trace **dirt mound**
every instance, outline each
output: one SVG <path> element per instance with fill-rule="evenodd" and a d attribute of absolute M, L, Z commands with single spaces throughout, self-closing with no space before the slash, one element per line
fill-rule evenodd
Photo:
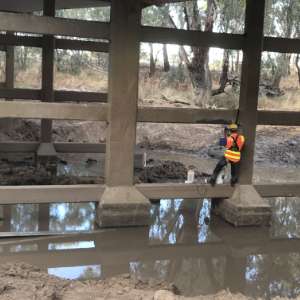
<path fill-rule="evenodd" d="M 177 161 L 167 160 L 161 161 L 163 160 L 148 160 L 147 162 L 148 166 L 139 174 L 139 179 L 141 182 L 150 183 L 174 182 L 184 182 L 186 179 L 188 170 L 186 166 L 182 163 Z M 195 170 L 195 179 L 198 181 L 204 181 L 205 177 L 209 176 L 208 174 L 197 172 L 199 171 Z"/>
<path fill-rule="evenodd" d="M 23 263 L 9 263 L 0 265 L 0 300 L 30 300 L 34 299 L 43 300 L 80 300 L 93 299 L 102 300 L 106 299 L 115 300 L 205 300 L 249 300 L 253 299 L 240 294 L 232 294 L 228 291 L 222 291 L 217 294 L 213 295 L 198 296 L 193 298 L 187 298 L 176 294 L 177 291 L 175 286 L 157 282 L 144 282 L 132 278 L 127 274 L 104 280 L 74 281 L 60 279 L 50 275 L 33 266 Z M 278 300 L 283 298 L 274 298 Z"/>

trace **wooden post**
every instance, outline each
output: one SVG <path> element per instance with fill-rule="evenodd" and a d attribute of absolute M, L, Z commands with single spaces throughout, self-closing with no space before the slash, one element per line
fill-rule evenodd
<path fill-rule="evenodd" d="M 46 35 L 43 38 L 42 61 L 42 100 L 46 102 L 54 102 L 54 91 L 53 87 L 54 75 L 54 36 Z M 52 120 L 48 120 L 42 119 L 41 122 L 41 143 L 50 143 L 52 140 Z M 44 16 L 48 16 L 53 17 L 55 16 L 55 0 L 44 0 L 43 12 Z"/>
<path fill-rule="evenodd" d="M 139 1 L 130 0 L 126 1 L 113 0 L 111 7 L 111 36 L 110 59 L 109 86 L 109 92 L 108 99 L 110 107 L 108 116 L 109 126 L 107 138 L 106 171 L 106 183 L 108 186 L 133 185 L 134 157 L 134 152 L 136 140 L 136 129 L 138 89 L 139 55 L 139 37 L 140 31 L 141 9 Z"/>
<path fill-rule="evenodd" d="M 258 100 L 261 59 L 261 55 L 263 48 L 264 17 L 265 9 L 265 0 L 247 0 L 246 11 L 246 17 L 245 32 L 246 40 L 243 54 L 242 73 L 241 83 L 240 104 L 240 120 L 239 120 L 246 138 L 246 145 L 241 163 L 240 176 L 239 182 L 242 184 L 252 184 L 254 158 L 255 144 L 256 128 L 258 116 L 257 110 Z"/>
<path fill-rule="evenodd" d="M 111 0 L 111 34 L 110 55 L 109 90 L 108 100 L 109 104 L 108 118 L 109 126 L 107 135 L 106 160 L 106 188 L 101 198 L 98 210 L 98 222 L 102 227 L 113 226 L 128 226 L 147 225 L 149 222 L 149 201 L 133 186 L 134 182 L 134 155 L 136 139 L 136 128 L 138 96 L 139 56 L 140 39 L 141 5 L 139 0 L 129 0 L 125 1 L 115 0 Z"/>
<path fill-rule="evenodd" d="M 42 101 L 47 102 L 54 102 L 54 90 L 53 86 L 54 78 L 54 46 L 55 40 L 54 36 L 50 35 L 44 35 L 43 39 L 42 58 Z M 50 206 L 49 204 L 39 204 L 39 231 L 49 231 Z M 41 130 L 40 143 L 52 143 L 52 119 L 41 119 Z M 55 0 L 43 0 L 43 16 L 55 17 Z"/>
<path fill-rule="evenodd" d="M 6 49 L 6 60 L 5 79 L 5 88 L 10 89 L 14 88 L 14 65 L 15 61 L 14 46 L 7 46 Z M 13 33 L 8 33 L 7 31 L 7 35 L 8 37 L 13 35 Z"/>

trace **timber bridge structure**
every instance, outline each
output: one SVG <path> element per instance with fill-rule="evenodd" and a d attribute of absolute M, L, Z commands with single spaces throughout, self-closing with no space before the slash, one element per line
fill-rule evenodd
<path fill-rule="evenodd" d="M 256 129 L 257 125 L 300 126 L 300 112 L 282 111 L 258 111 L 258 99 L 261 56 L 263 51 L 290 53 L 300 53 L 300 40 L 264 36 L 264 24 L 265 0 L 246 0 L 245 34 L 234 34 L 194 31 L 144 26 L 141 25 L 141 14 L 143 7 L 179 1 L 171 0 L 113 0 L 109 1 L 89 0 L 3 0 L 0 4 L 0 42 L 1 50 L 6 52 L 6 81 L 0 86 L 0 98 L 7 99 L 0 102 L 0 118 L 41 119 L 41 134 L 40 143 L 0 143 L 0 152 L 30 152 L 42 149 L 53 149 L 57 152 L 70 153 L 97 153 L 105 151 L 105 185 L 0 186 L 0 204 L 18 204 L 37 203 L 46 208 L 49 203 L 99 201 L 99 225 L 106 226 L 148 225 L 149 219 L 149 199 L 174 198 L 194 199 L 203 198 L 227 198 L 220 204 L 220 210 L 226 219 L 237 225 L 262 224 L 269 218 L 270 208 L 263 198 L 281 196 L 300 196 L 300 184 L 288 184 L 254 185 L 252 180 Z M 244 158 L 241 164 L 240 184 L 233 188 L 228 185 L 219 185 L 214 187 L 204 184 L 134 184 L 134 152 L 136 140 L 136 122 L 198 124 L 226 124 L 235 118 L 237 110 L 218 110 L 185 108 L 143 107 L 138 105 L 138 90 L 139 54 L 141 42 L 186 45 L 201 47 L 216 47 L 226 49 L 243 50 L 243 58 L 240 98 L 239 103 L 240 121 L 247 139 Z M 54 90 L 54 49 L 84 50 L 109 53 L 109 85 L 107 94 L 99 93 Z M 104 121 L 108 123 L 106 146 L 96 144 L 52 143 L 52 120 L 73 120 Z M 15 46 L 38 47 L 42 49 L 42 86 L 40 90 L 14 88 L 14 50 Z M 101 6 L 111 6 L 111 18 L 109 22 L 63 19 L 55 16 L 55 9 Z M 44 11 L 42 16 L 33 15 L 32 11 Z"/>

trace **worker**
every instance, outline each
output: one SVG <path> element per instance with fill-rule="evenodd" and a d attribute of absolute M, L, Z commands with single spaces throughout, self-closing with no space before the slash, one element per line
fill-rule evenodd
<path fill-rule="evenodd" d="M 244 146 L 245 142 L 245 137 L 241 134 L 239 134 L 238 129 L 238 124 L 233 123 L 228 126 L 225 126 L 224 133 L 224 138 L 220 138 L 220 145 L 225 146 L 226 148 L 224 155 L 220 160 L 216 166 L 211 177 L 209 182 L 213 186 L 215 185 L 217 178 L 219 174 L 228 163 L 229 162 L 231 166 L 231 185 L 233 186 L 237 183 L 238 179 L 238 175 L 240 162 L 241 158 L 241 152 Z"/>

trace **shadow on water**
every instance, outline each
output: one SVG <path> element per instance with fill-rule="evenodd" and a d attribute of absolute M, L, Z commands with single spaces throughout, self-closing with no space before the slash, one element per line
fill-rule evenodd
<path fill-rule="evenodd" d="M 64 278 L 77 279 L 105 278 L 119 274 L 128 273 L 141 280 L 153 279 L 166 281 L 174 284 L 184 294 L 190 296 L 213 293 L 227 288 L 234 292 L 241 292 L 249 296 L 269 298 L 276 295 L 291 297 L 300 294 L 300 214 L 300 201 L 296 198 L 278 198 L 270 200 L 274 209 L 271 228 L 234 228 L 217 217 L 211 214 L 211 201 L 207 199 L 200 200 L 162 199 L 159 204 L 153 204 L 151 211 L 152 222 L 149 228 L 132 228 L 104 230 L 99 231 L 95 225 L 95 207 L 94 203 L 74 204 L 50 204 L 49 232 L 69 232 L 78 231 L 77 235 L 54 236 L 50 237 L 4 239 L 0 240 L 0 263 L 11 261 L 23 261 L 37 265 L 51 274 Z M 38 231 L 38 207 L 34 205 L 15 205 L 11 211 L 10 230 L 18 232 Z M 79 231 L 91 231 L 86 233 Z"/>

